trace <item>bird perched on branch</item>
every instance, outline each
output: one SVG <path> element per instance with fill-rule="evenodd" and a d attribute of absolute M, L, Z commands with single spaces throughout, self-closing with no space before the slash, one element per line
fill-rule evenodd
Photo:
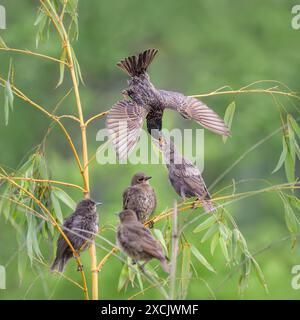
<path fill-rule="evenodd" d="M 120 223 L 117 229 L 117 243 L 118 247 L 136 263 L 141 260 L 145 263 L 141 266 L 143 270 L 143 266 L 150 260 L 154 258 L 159 260 L 164 271 L 169 273 L 169 266 L 167 262 L 167 259 L 164 254 L 161 244 L 152 236 L 150 231 L 140 222 L 138 220 L 135 212 L 131 210 L 125 210 L 119 213 Z"/>
<path fill-rule="evenodd" d="M 65 234 L 76 251 L 78 255 L 82 251 L 86 250 L 90 246 L 91 242 L 98 231 L 98 216 L 96 210 L 97 205 L 102 204 L 99 202 L 97 203 L 90 199 L 85 199 L 78 203 L 75 212 L 66 219 L 63 224 L 62 229 Z M 69 259 L 72 258 L 73 254 L 72 250 L 62 235 L 60 235 L 57 242 L 57 248 L 56 257 L 51 267 L 51 271 L 59 270 L 59 272 L 63 272 L 65 266 Z M 79 266 L 78 265 L 79 269 L 83 266 Z"/>
<path fill-rule="evenodd" d="M 182 197 L 183 201 L 186 198 L 197 197 L 200 202 L 202 203 L 203 207 L 206 212 L 211 212 L 215 210 L 215 208 L 211 201 L 211 197 L 208 191 L 199 169 L 190 161 L 186 158 L 181 155 L 177 150 L 174 143 L 171 139 L 162 136 L 159 141 L 159 145 L 164 156 L 165 162 L 168 169 L 168 173 L 170 182 L 177 194 Z"/>
<path fill-rule="evenodd" d="M 154 189 L 150 186 L 149 181 L 151 177 L 142 172 L 137 172 L 132 178 L 131 182 L 131 186 L 126 189 L 123 194 L 123 210 L 130 209 L 134 211 L 137 215 L 139 221 L 143 223 L 147 221 L 154 211 L 156 207 L 156 195 Z"/>
<path fill-rule="evenodd" d="M 223 120 L 211 109 L 202 102 L 195 98 L 186 96 L 178 92 L 160 90 L 154 87 L 147 72 L 148 68 L 158 51 L 157 49 L 149 49 L 135 56 L 131 56 L 120 61 L 117 65 L 132 77 L 128 82 L 128 88 L 122 92 L 125 97 L 129 97 L 131 100 L 126 99 L 118 102 L 111 109 L 107 117 L 106 125 L 120 160 L 126 158 L 133 149 L 137 142 L 145 119 L 146 119 L 148 132 L 155 138 L 158 139 L 162 128 L 162 120 L 164 109 L 169 108 L 178 112 L 185 118 L 193 120 L 200 124 L 204 127 L 214 132 L 225 136 L 229 135 L 229 131 Z"/>

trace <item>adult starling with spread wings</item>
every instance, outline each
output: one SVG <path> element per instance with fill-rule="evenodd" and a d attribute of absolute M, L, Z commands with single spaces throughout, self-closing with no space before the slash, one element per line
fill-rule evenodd
<path fill-rule="evenodd" d="M 189 160 L 181 155 L 177 150 L 174 143 L 171 139 L 162 136 L 159 140 L 159 145 L 162 152 L 164 156 L 165 162 L 168 169 L 169 180 L 174 189 L 178 195 L 182 197 L 182 199 L 195 197 L 201 202 L 203 207 L 206 212 L 211 212 L 215 210 L 215 208 L 211 200 L 211 197 L 208 191 L 199 169 Z"/>
<path fill-rule="evenodd" d="M 128 57 L 116 64 L 132 77 L 128 82 L 128 88 L 122 91 L 123 96 L 131 98 L 117 102 L 112 108 L 108 114 L 106 124 L 109 134 L 117 152 L 119 159 L 125 159 L 133 149 L 138 141 L 144 120 L 146 119 L 148 132 L 155 138 L 158 139 L 162 128 L 162 120 L 164 109 L 168 108 L 179 112 L 184 118 L 193 120 L 200 124 L 204 127 L 218 134 L 228 136 L 229 131 L 223 120 L 211 109 L 202 102 L 195 98 L 183 95 L 182 93 L 156 89 L 151 82 L 147 70 L 157 53 L 158 49 L 149 49 L 137 55 Z"/>

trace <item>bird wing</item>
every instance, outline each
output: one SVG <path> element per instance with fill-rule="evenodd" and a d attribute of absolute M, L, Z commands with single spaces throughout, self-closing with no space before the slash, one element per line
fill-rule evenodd
<path fill-rule="evenodd" d="M 123 192 L 123 209 L 127 209 L 128 204 L 128 200 L 129 200 L 132 194 L 132 189 L 133 188 L 129 187 Z"/>
<path fill-rule="evenodd" d="M 57 255 L 60 256 L 65 252 L 65 250 L 69 248 L 71 252 L 71 249 L 63 236 L 62 237 L 61 233 L 57 241 Z M 73 214 L 70 216 L 64 221 L 62 229 L 64 233 L 67 237 L 69 240 L 72 236 L 72 233 L 67 230 L 70 229 L 71 229 L 73 221 Z"/>
<path fill-rule="evenodd" d="M 106 126 L 111 139 L 120 160 L 126 158 L 133 149 L 138 141 L 145 117 L 146 117 L 148 112 L 147 108 L 139 106 L 135 102 L 128 100 L 123 100 L 116 103 L 109 112 L 106 122 Z"/>
<path fill-rule="evenodd" d="M 130 242 L 133 243 L 134 241 L 134 247 L 139 251 L 147 254 L 151 256 L 159 259 L 163 257 L 164 257 L 163 251 L 161 246 L 159 242 L 152 236 L 151 232 L 140 223 L 136 223 L 127 227 L 130 235 Z"/>
<path fill-rule="evenodd" d="M 200 172 L 198 168 L 196 167 L 190 162 L 185 159 L 184 159 L 182 164 L 175 164 L 173 170 L 174 175 L 181 179 L 182 182 L 186 185 L 188 190 L 193 190 L 199 197 L 203 197 L 205 199 L 210 199 L 210 195 Z"/>
<path fill-rule="evenodd" d="M 119 67 L 131 76 L 131 77 L 138 76 L 145 73 L 146 72 L 149 65 L 150 65 L 158 51 L 157 49 L 148 49 L 143 52 L 137 55 L 131 56 L 124 59 L 117 63 L 118 68 Z"/>
<path fill-rule="evenodd" d="M 195 121 L 204 127 L 218 134 L 226 136 L 230 135 L 230 131 L 224 122 L 222 118 L 210 108 L 201 101 L 193 97 L 186 96 L 181 93 L 161 90 L 160 91 L 163 101 L 163 105 L 168 108 L 178 111 L 184 118 L 191 119 Z"/>

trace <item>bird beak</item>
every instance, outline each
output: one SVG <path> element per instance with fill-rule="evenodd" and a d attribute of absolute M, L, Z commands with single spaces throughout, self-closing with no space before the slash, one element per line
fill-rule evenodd
<path fill-rule="evenodd" d="M 151 176 L 147 176 L 143 179 L 146 181 L 150 180 L 152 177 Z"/>
<path fill-rule="evenodd" d="M 102 205 L 104 203 L 100 202 L 96 202 L 96 206 Z"/>
<path fill-rule="evenodd" d="M 128 97 L 128 93 L 127 90 L 122 90 L 121 94 L 122 92 L 122 94 L 125 98 Z"/>

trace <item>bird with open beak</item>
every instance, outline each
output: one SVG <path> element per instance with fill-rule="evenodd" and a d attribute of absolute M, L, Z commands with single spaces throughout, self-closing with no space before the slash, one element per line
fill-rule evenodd
<path fill-rule="evenodd" d="M 168 108 L 178 112 L 182 117 L 195 121 L 204 127 L 218 134 L 226 136 L 230 134 L 228 128 L 221 117 L 205 104 L 194 97 L 188 96 L 178 92 L 157 89 L 150 80 L 147 70 L 157 53 L 158 49 L 149 49 L 137 55 L 128 57 L 116 64 L 132 78 L 128 82 L 128 88 L 122 91 L 122 93 L 125 99 L 116 103 L 111 109 L 107 117 L 106 126 L 117 153 L 120 160 L 128 157 L 138 141 L 144 121 L 146 120 L 149 134 L 153 137 L 158 140 L 160 136 L 162 128 L 162 123 L 164 110 Z"/>

